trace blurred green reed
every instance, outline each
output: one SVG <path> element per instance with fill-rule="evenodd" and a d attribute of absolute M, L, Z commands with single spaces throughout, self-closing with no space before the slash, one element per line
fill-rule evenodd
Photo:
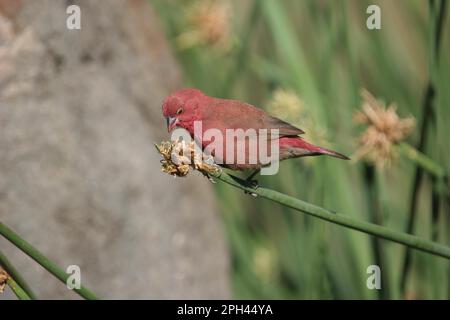
<path fill-rule="evenodd" d="M 67 273 L 51 260 L 44 255 L 37 249 L 18 234 L 0 221 L 0 235 L 2 236 L 44 268 L 51 274 L 60 280 L 63 284 L 67 285 L 71 274 Z M 4 254 L 0 253 L 0 267 L 6 271 L 9 276 L 6 281 L 8 285 L 20 300 L 34 300 L 38 298 L 36 296 L 20 273 L 11 263 Z M 78 288 L 76 287 L 72 290 L 85 299 L 90 300 L 95 300 L 100 299 L 92 291 L 82 285 Z"/>
<path fill-rule="evenodd" d="M 407 141 L 416 147 L 420 137 L 420 124 L 424 115 L 422 106 L 427 84 L 432 76 L 436 94 L 434 101 L 435 117 L 430 123 L 425 153 L 450 172 L 450 152 L 448 146 L 450 110 L 450 60 L 449 27 L 443 29 L 439 60 L 432 52 L 433 20 L 437 17 L 440 1 L 361 1 L 357 0 L 315 1 L 230 0 L 231 18 L 232 49 L 223 52 L 204 44 L 181 50 L 177 46 L 176 38 L 186 30 L 185 9 L 196 1 L 150 0 L 158 12 L 184 73 L 185 86 L 196 87 L 211 95 L 243 100 L 264 108 L 277 88 L 290 89 L 297 93 L 318 127 L 324 128 L 331 147 L 352 156 L 357 147 L 356 140 L 361 131 L 351 120 L 361 104 L 359 92 L 363 87 L 387 102 L 396 102 L 400 116 L 413 115 L 419 126 Z M 413 251 L 407 277 L 402 276 L 405 253 L 403 246 L 380 240 L 301 215 L 263 199 L 255 199 L 235 189 L 217 185 L 217 193 L 231 253 L 233 292 L 235 298 L 340 299 L 370 299 L 385 298 L 450 299 L 450 264 L 448 260 Z M 347 162 L 325 157 L 293 160 L 282 163 L 277 176 L 259 177 L 261 183 L 281 192 L 361 220 L 375 222 L 399 231 L 407 231 L 415 165 L 408 157 L 400 156 L 389 169 L 379 170 L 363 162 Z M 440 201 L 433 201 L 434 180 L 424 174 L 417 197 L 414 234 L 450 245 L 450 222 L 448 181 L 445 190 L 439 193 Z M 366 288 L 367 266 L 380 263 L 382 268 L 383 287 L 381 291 Z M 382 14 L 382 30 L 368 30 L 366 26 L 368 4 L 379 4 Z M 308 139 L 309 127 L 302 127 Z M 406 278 L 404 288 L 399 284 Z M 429 12 L 433 5 L 436 12 Z"/>
<path fill-rule="evenodd" d="M 19 272 L 11 263 L 4 254 L 0 250 L 0 270 L 2 269 L 7 272 L 7 273 L 12 279 L 12 283 L 9 284 L 12 289 L 16 294 L 19 299 L 25 298 L 24 297 L 35 300 L 37 298 L 33 290 L 29 287 L 27 283 Z M 17 292 L 13 288 L 19 288 Z M 26 293 L 22 296 L 22 291 Z"/>

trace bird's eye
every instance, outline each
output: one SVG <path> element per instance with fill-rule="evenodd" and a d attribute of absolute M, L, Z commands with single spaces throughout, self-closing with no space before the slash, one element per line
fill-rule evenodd
<path fill-rule="evenodd" d="M 179 108 L 176 113 L 178 115 L 182 113 L 183 112 L 183 108 Z"/>

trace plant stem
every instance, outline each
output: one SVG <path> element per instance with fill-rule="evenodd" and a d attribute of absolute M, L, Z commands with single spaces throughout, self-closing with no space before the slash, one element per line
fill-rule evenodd
<path fill-rule="evenodd" d="M 0 234 L 10 241 L 13 244 L 33 259 L 62 282 L 66 285 L 69 275 L 65 271 L 60 268 L 53 262 L 41 253 L 30 244 L 9 228 L 7 226 L 0 222 Z M 84 298 L 90 300 L 94 300 L 98 299 L 96 295 L 82 285 L 80 289 L 75 288 L 74 291 Z"/>
<path fill-rule="evenodd" d="M 32 300 L 32 299 L 22 287 L 10 276 L 6 282 L 13 292 L 14 292 L 18 299 L 23 300 Z"/>
<path fill-rule="evenodd" d="M 262 197 L 268 199 L 285 206 L 332 223 L 340 225 L 368 234 L 405 245 L 412 248 L 438 256 L 450 259 L 450 247 L 415 236 L 408 234 L 392 230 L 386 227 L 353 219 L 341 214 L 337 214 L 331 211 L 267 188 L 263 187 L 254 188 L 249 182 L 229 174 L 223 172 L 210 175 L 226 183 L 248 192 Z"/>
<path fill-rule="evenodd" d="M 14 266 L 11 263 L 4 254 L 0 251 L 0 266 L 2 266 L 7 273 L 13 278 L 14 278 L 17 283 L 27 294 L 32 300 L 36 299 L 36 296 L 32 290 L 28 285 L 24 279 Z"/>
<path fill-rule="evenodd" d="M 247 68 L 247 62 L 250 51 L 250 46 L 252 38 L 251 36 L 259 17 L 261 2 L 260 0 L 254 0 L 251 9 L 249 22 L 247 26 L 244 34 L 242 39 L 241 46 L 235 57 L 236 63 L 232 69 L 228 74 L 225 80 L 223 85 L 220 90 L 220 94 L 225 97 L 227 97 L 240 74 Z"/>
<path fill-rule="evenodd" d="M 425 154 L 406 143 L 403 142 L 398 144 L 398 150 L 404 155 L 414 162 L 417 166 L 429 173 L 431 175 L 439 179 L 445 178 L 446 174 L 444 168 L 438 164 L 426 155 Z"/>
<path fill-rule="evenodd" d="M 380 208 L 377 175 L 377 173 L 373 165 L 367 164 L 364 167 L 367 186 L 367 198 L 369 214 L 371 221 L 372 222 L 378 225 L 383 225 L 383 220 Z M 377 237 L 372 237 L 371 241 L 372 245 L 375 264 L 379 266 L 383 273 L 383 277 L 381 277 L 381 289 L 378 290 L 379 298 L 383 300 L 389 299 L 389 280 L 387 266 L 385 256 L 385 249 L 382 244 L 382 240 Z"/>
<path fill-rule="evenodd" d="M 430 74 L 423 102 L 423 111 L 422 122 L 420 130 L 420 138 L 417 150 L 424 153 L 429 124 L 435 116 L 435 111 L 433 106 L 433 102 L 435 95 L 434 76 L 439 58 L 439 54 L 442 36 L 442 32 L 445 18 L 446 8 L 446 0 L 440 0 L 439 15 L 436 20 L 435 7 L 435 0 L 429 0 L 430 32 L 429 67 Z M 418 161 L 416 168 L 411 196 L 409 214 L 406 233 L 413 233 L 416 219 L 418 197 L 419 191 L 423 178 L 424 169 Z M 407 247 L 402 266 L 400 285 L 401 292 L 405 295 L 406 286 L 406 282 L 411 264 L 411 252 Z"/>
<path fill-rule="evenodd" d="M 431 224 L 431 238 L 434 242 L 438 239 L 439 227 L 439 215 L 441 204 L 442 199 L 443 201 L 443 194 L 437 189 L 441 189 L 436 185 L 438 184 L 435 177 L 432 177 L 432 192 L 431 207 L 432 211 Z"/>

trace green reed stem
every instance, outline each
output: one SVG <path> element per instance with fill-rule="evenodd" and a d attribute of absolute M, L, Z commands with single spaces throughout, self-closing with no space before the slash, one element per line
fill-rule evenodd
<path fill-rule="evenodd" d="M 383 219 L 381 210 L 379 190 L 379 183 L 376 170 L 374 166 L 367 163 L 364 167 L 365 177 L 367 189 L 367 197 L 369 217 L 371 222 L 378 225 L 383 225 Z M 386 272 L 388 268 L 388 264 L 386 264 L 386 249 L 382 240 L 377 237 L 372 237 L 371 242 L 373 250 L 374 263 L 379 266 L 384 272 L 381 278 L 381 289 L 377 291 L 380 299 L 384 300 L 389 299 L 390 292 L 389 283 L 389 272 Z"/>
<path fill-rule="evenodd" d="M 412 235 L 390 229 L 382 226 L 353 219 L 341 214 L 337 214 L 331 211 L 284 194 L 264 187 L 255 188 L 247 181 L 223 172 L 216 174 L 212 174 L 212 176 L 228 184 L 261 197 L 268 199 L 285 206 L 323 220 L 349 228 L 368 234 L 388 240 L 402 244 L 411 248 L 426 252 L 438 256 L 450 259 L 450 247 Z"/>
<path fill-rule="evenodd" d="M 5 270 L 17 283 L 26 293 L 32 300 L 36 299 L 36 296 L 32 290 L 24 279 L 18 271 L 11 263 L 4 254 L 0 251 L 0 266 L 2 266 Z"/>
<path fill-rule="evenodd" d="M 10 276 L 6 282 L 13 292 L 14 292 L 18 299 L 23 300 L 32 300 L 32 299 L 22 287 Z"/>
<path fill-rule="evenodd" d="M 242 39 L 239 50 L 236 54 L 235 59 L 236 63 L 227 76 L 220 90 L 220 95 L 224 97 L 228 96 L 233 86 L 236 82 L 239 77 L 247 67 L 248 63 L 248 58 L 250 51 L 250 46 L 252 38 L 252 34 L 254 30 L 260 15 L 261 0 L 254 0 L 252 6 L 250 13 L 248 25 L 247 25 L 243 34 Z"/>
<path fill-rule="evenodd" d="M 420 167 L 427 172 L 432 175 L 439 179 L 439 178 L 443 178 L 447 175 L 443 167 L 442 167 L 426 155 L 410 145 L 406 143 L 399 143 L 398 146 L 399 151 L 408 158 L 413 161 L 416 165 Z"/>
<path fill-rule="evenodd" d="M 436 116 L 436 111 L 434 105 L 434 101 L 436 94 L 435 80 L 439 63 L 439 56 L 445 19 L 447 0 L 441 0 L 437 9 L 436 0 L 429 0 L 429 48 L 428 52 L 429 66 L 429 78 L 423 101 L 423 107 L 422 122 L 420 128 L 420 137 L 417 150 L 421 152 L 425 152 L 429 128 Z M 422 161 L 424 157 L 418 157 L 413 183 L 411 197 L 410 207 L 407 225 L 407 233 L 413 233 L 417 214 L 419 190 L 423 180 L 425 168 L 434 168 L 429 166 L 430 161 Z M 405 296 L 406 291 L 406 284 L 409 272 L 412 262 L 412 256 L 410 251 L 407 247 L 403 261 L 400 282 L 400 288 Z M 435 186 L 433 186 L 432 197 L 435 196 Z M 437 208 L 432 206 L 432 214 L 435 215 L 434 210 Z M 424 169 L 421 165 L 425 165 Z"/>
<path fill-rule="evenodd" d="M 60 268 L 53 262 L 41 253 L 29 243 L 5 225 L 0 222 L 0 234 L 10 241 L 13 244 L 33 259 L 62 282 L 66 284 L 69 276 L 64 270 Z M 79 289 L 72 289 L 82 297 L 89 300 L 95 300 L 99 298 L 92 292 L 83 286 Z"/>

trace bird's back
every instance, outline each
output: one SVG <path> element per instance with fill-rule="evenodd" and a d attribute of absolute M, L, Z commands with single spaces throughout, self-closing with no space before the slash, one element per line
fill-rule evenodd
<path fill-rule="evenodd" d="M 259 129 L 278 129 L 280 136 L 295 136 L 304 133 L 301 129 L 295 127 L 286 122 L 281 120 L 266 113 L 265 111 L 250 104 L 234 100 L 223 99 L 210 97 L 207 97 L 202 103 L 200 108 L 201 118 L 203 121 L 203 125 L 205 129 L 215 128 L 223 131 L 226 129 L 241 129 L 245 130 L 250 129 L 254 129 L 259 133 Z"/>

